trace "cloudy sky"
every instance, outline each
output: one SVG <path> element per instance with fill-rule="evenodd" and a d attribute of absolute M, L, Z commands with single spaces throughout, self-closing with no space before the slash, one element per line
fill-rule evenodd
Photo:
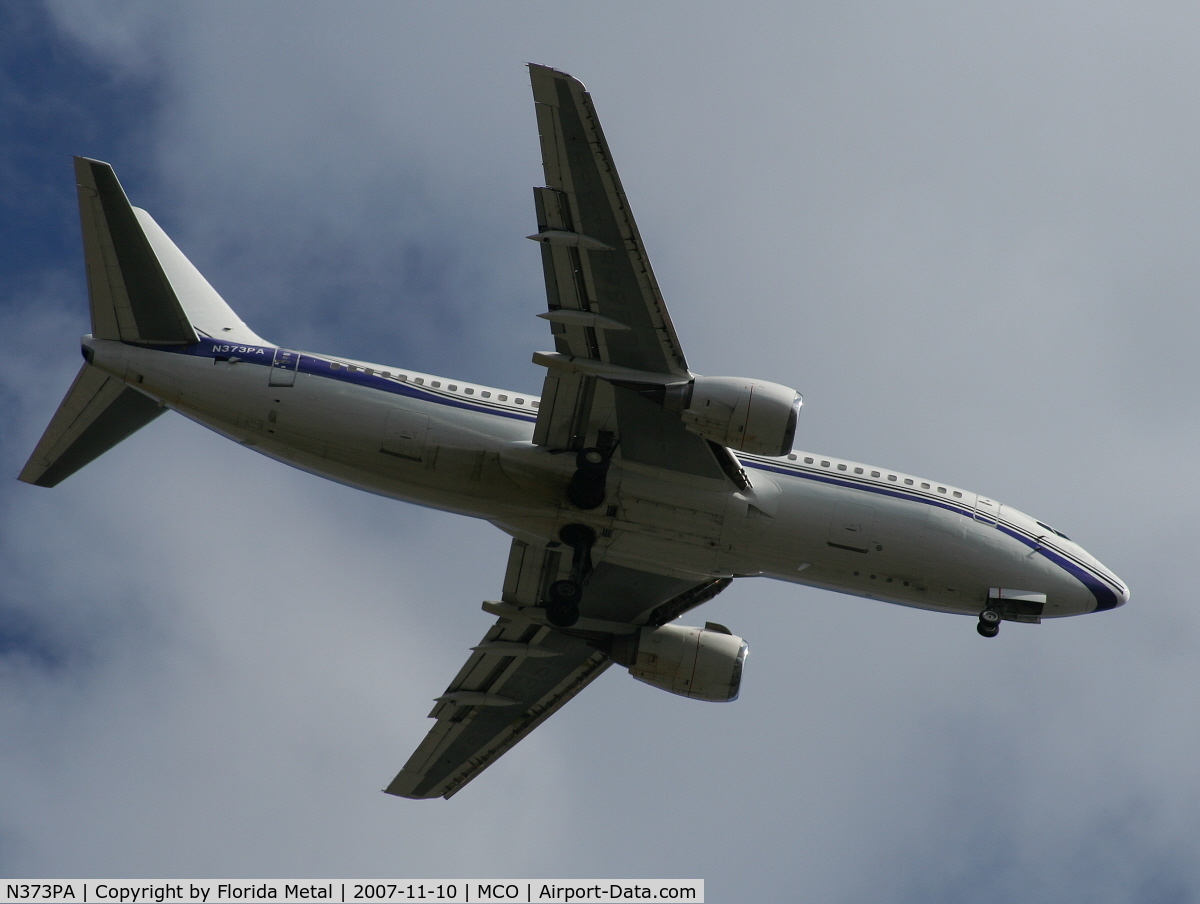
<path fill-rule="evenodd" d="M 1040 1 L 993 4 L 738 3 L 147 4 L 4 4 L 0 25 L 0 470 L 15 477 L 78 367 L 77 339 L 88 327 L 70 155 L 103 158 L 251 326 L 276 342 L 535 392 L 541 381 L 529 353 L 548 345 L 530 188 L 542 179 L 526 60 L 573 72 L 591 89 L 692 368 L 793 384 L 805 394 L 800 446 L 954 482 L 1014 505 L 1068 532 L 1131 584 L 1132 603 L 1118 611 L 977 636 L 971 621 L 756 580 L 740 581 L 701 613 L 746 637 L 752 651 L 740 701 L 728 706 L 686 702 L 611 672 L 451 801 L 401 801 L 379 793 L 428 729 L 427 711 L 491 620 L 478 606 L 499 590 L 508 541 L 492 527 L 323 484 L 168 415 L 52 491 L 0 480 L 0 867 L 5 878 L 706 878 L 709 902 L 1180 902 L 1200 900 L 1200 609 L 1189 569 L 1196 559 L 1200 258 L 1200 15 L 1194 3 Z"/>

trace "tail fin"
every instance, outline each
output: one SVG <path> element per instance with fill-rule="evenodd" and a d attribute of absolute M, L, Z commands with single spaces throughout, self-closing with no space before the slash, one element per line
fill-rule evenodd
<path fill-rule="evenodd" d="M 78 156 L 75 165 L 94 338 L 148 345 L 189 345 L 199 342 L 199 335 L 216 336 L 235 342 L 264 343 L 238 317 L 146 212 L 131 206 L 110 165 Z M 18 479 L 40 486 L 54 486 L 167 410 L 152 399 L 88 363 L 82 368 Z"/>
<path fill-rule="evenodd" d="M 89 364 L 85 363 L 18 478 L 25 482 L 44 487 L 54 486 L 157 417 L 166 410 L 153 400 Z"/>
<path fill-rule="evenodd" d="M 147 344 L 193 344 L 199 341 L 165 272 L 110 165 L 78 156 L 75 165 L 92 320 L 92 334 L 97 338 Z"/>
<path fill-rule="evenodd" d="M 242 321 L 145 210 L 131 206 L 110 164 L 77 156 L 75 163 L 92 318 L 92 335 L 97 338 L 158 345 L 197 343 L 197 333 L 234 342 L 262 344 L 263 340 Z"/>

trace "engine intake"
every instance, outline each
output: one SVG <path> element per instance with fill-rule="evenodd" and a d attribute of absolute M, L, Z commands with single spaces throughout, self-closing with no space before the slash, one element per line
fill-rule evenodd
<path fill-rule="evenodd" d="M 793 447 L 802 396 L 793 389 L 779 384 L 742 378 L 697 376 L 691 382 L 668 389 L 668 405 L 679 408 L 681 419 L 687 429 L 721 445 L 754 454 L 778 456 L 788 453 Z"/>
<path fill-rule="evenodd" d="M 635 679 L 678 695 L 713 702 L 728 702 L 736 699 L 739 693 L 744 661 L 747 654 L 747 644 L 721 625 L 708 622 L 704 628 L 676 625 L 642 628 L 638 633 L 615 638 L 611 655 L 617 662 L 628 667 L 630 673 Z"/>

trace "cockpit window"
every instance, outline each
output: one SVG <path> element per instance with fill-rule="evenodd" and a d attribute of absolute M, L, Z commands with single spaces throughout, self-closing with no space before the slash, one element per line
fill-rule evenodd
<path fill-rule="evenodd" d="M 1066 540 L 1071 540 L 1068 536 L 1041 521 L 1036 521 L 1037 524 L 1043 528 Z"/>

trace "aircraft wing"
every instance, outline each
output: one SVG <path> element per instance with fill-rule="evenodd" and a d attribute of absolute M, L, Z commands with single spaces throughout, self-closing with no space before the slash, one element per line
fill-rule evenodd
<path fill-rule="evenodd" d="M 548 308 L 556 352 L 536 354 L 534 360 L 548 367 L 533 443 L 556 450 L 601 449 L 605 454 L 702 478 L 726 481 L 737 467 L 718 460 L 723 449 L 686 430 L 679 418 L 655 401 L 655 390 L 692 377 L 656 282 L 589 95 L 577 79 L 544 66 L 529 65 L 547 185 L 535 190 L 538 232 L 531 237 L 541 244 Z M 577 622 L 565 629 L 548 626 L 544 602 L 549 584 L 572 576 L 571 551 L 557 542 L 544 546 L 513 539 L 501 602 L 483 604 L 497 619 L 432 710 L 435 725 L 385 791 L 408 798 L 450 797 L 603 672 L 613 662 L 607 654 L 614 636 L 664 624 L 723 590 L 730 580 L 662 576 L 601 560 L 589 572 Z"/>
<path fill-rule="evenodd" d="M 686 431 L 677 417 L 646 397 L 655 387 L 691 379 L 687 363 L 652 270 L 591 99 L 581 82 L 552 68 L 529 65 L 547 187 L 534 188 L 538 230 L 532 237 L 541 244 L 548 310 L 539 316 L 550 321 L 556 353 L 535 355 L 534 360 L 548 367 L 533 442 L 564 451 L 618 445 L 625 459 L 702 477 L 722 479 L 725 473 L 705 439 Z"/>
<path fill-rule="evenodd" d="M 712 597 L 730 583 L 728 579 L 698 582 L 656 575 L 606 563 L 597 566 L 590 579 L 581 620 L 569 631 L 547 627 L 540 601 L 546 585 L 560 576 L 562 552 L 513 540 L 501 603 L 484 603 L 484 609 L 500 616 L 429 713 L 436 723 L 385 792 L 409 798 L 450 797 L 602 673 L 612 662 L 603 649 L 612 634 L 636 630 L 636 625 L 663 624 Z"/>

